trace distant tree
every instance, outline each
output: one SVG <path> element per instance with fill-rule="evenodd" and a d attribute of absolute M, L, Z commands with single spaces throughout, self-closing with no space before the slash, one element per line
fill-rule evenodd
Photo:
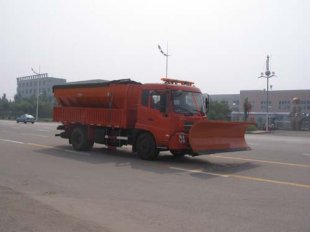
<path fill-rule="evenodd" d="M 39 104 L 39 117 L 42 118 L 51 118 L 52 116 L 52 111 L 53 107 L 52 103 L 48 102 L 43 102 Z"/>
<path fill-rule="evenodd" d="M 210 101 L 209 108 L 208 118 L 211 120 L 229 120 L 230 118 L 231 111 L 227 103 L 223 101 L 220 102 L 216 101 Z"/>
<path fill-rule="evenodd" d="M 251 111 L 252 107 L 251 103 L 249 102 L 248 98 L 245 98 L 243 105 L 244 115 L 244 121 L 247 121 L 248 120 L 249 112 Z"/>
<path fill-rule="evenodd" d="M 14 95 L 14 101 L 17 102 L 21 101 L 22 97 L 21 97 L 20 93 L 18 93 Z"/>
<path fill-rule="evenodd" d="M 3 118 L 8 118 L 8 116 L 10 112 L 10 103 L 6 96 L 5 92 L 2 97 L 0 99 L 0 117 Z"/>
<path fill-rule="evenodd" d="M 1 102 L 8 102 L 8 100 L 5 93 L 4 93 L 1 99 Z"/>
<path fill-rule="evenodd" d="M 37 99 L 36 95 L 34 95 L 29 98 L 22 98 L 20 94 L 16 94 L 13 101 L 8 100 L 6 94 L 2 94 L 4 96 L 0 97 L 0 118 L 5 119 L 14 119 L 18 116 L 26 113 L 34 115 L 36 114 Z M 53 98 L 48 96 L 45 92 L 41 92 L 43 93 L 39 96 L 39 118 L 50 119 L 52 116 L 52 112 L 54 101 L 53 103 Z"/>

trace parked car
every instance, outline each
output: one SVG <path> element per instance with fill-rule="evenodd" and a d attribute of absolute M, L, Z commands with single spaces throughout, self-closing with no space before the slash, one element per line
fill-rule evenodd
<path fill-rule="evenodd" d="M 24 114 L 16 118 L 16 122 L 18 123 L 20 122 L 27 123 L 29 122 L 33 124 L 35 121 L 35 117 L 29 114 Z"/>

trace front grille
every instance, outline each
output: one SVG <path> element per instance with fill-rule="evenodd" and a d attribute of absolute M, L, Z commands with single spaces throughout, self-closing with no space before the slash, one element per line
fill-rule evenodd
<path fill-rule="evenodd" d="M 189 131 L 193 124 L 193 122 L 184 122 L 184 132 L 189 132 Z"/>

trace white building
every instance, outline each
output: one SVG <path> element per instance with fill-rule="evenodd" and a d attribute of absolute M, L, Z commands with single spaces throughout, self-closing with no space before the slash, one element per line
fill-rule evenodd
<path fill-rule="evenodd" d="M 53 92 L 52 90 L 54 85 L 59 85 L 64 84 L 66 83 L 66 79 L 52 77 L 48 77 L 48 73 L 44 73 L 42 74 L 19 77 L 17 79 L 17 94 L 18 94 L 23 98 L 29 98 L 33 96 L 37 96 L 38 91 L 41 94 L 46 94 L 46 96 L 51 97 L 53 96 Z"/>

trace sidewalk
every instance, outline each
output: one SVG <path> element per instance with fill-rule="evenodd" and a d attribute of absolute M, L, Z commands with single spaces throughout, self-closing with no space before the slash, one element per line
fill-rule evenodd
<path fill-rule="evenodd" d="M 249 134 L 266 134 L 275 135 L 284 136 L 301 137 L 309 137 L 310 140 L 310 131 L 301 131 L 283 130 L 275 130 L 267 131 L 261 130 L 257 130 L 255 131 L 250 131 L 246 133 Z"/>
<path fill-rule="evenodd" d="M 267 134 L 272 133 L 275 131 L 270 131 L 260 130 L 257 130 L 253 131 L 247 131 L 246 134 Z"/>

